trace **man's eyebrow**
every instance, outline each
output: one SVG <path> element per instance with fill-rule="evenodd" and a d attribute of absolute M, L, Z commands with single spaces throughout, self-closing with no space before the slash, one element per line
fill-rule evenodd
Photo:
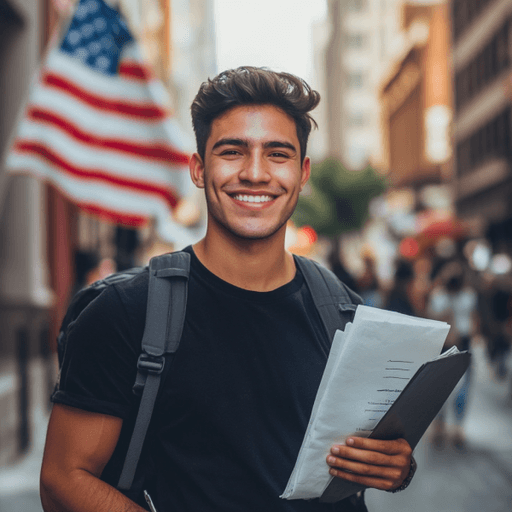
<path fill-rule="evenodd" d="M 224 145 L 240 146 L 244 147 L 248 147 L 249 144 L 246 140 L 234 138 L 223 138 L 218 141 L 213 145 L 212 150 Z"/>
<path fill-rule="evenodd" d="M 213 145 L 212 150 L 225 145 L 238 146 L 246 148 L 249 147 L 249 143 L 246 139 L 232 138 L 222 138 Z M 297 153 L 296 147 L 292 144 L 288 142 L 284 141 L 279 141 L 269 141 L 264 143 L 263 147 L 267 149 L 272 148 L 286 148 L 296 153 Z"/>
<path fill-rule="evenodd" d="M 282 141 L 270 141 L 264 144 L 265 149 L 266 148 L 285 148 L 289 149 L 294 152 L 297 153 L 297 151 L 296 147 L 292 144 L 288 142 Z"/>

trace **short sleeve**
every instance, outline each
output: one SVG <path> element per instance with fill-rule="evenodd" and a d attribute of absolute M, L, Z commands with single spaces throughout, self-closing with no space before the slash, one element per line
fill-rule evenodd
<path fill-rule="evenodd" d="M 55 392 L 52 396 L 52 401 L 94 412 L 127 418 L 132 407 L 134 397 L 132 390 L 136 375 L 136 364 L 139 357 L 144 318 L 138 319 L 137 315 L 129 314 L 115 286 L 111 285 L 82 312 L 69 333 L 63 362 Z"/>

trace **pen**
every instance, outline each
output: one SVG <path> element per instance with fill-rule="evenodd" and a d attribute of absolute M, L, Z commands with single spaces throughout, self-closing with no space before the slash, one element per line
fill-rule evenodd
<path fill-rule="evenodd" d="M 157 511 L 154 505 L 150 496 L 147 492 L 148 491 L 144 490 L 144 495 L 145 499 L 149 506 L 151 512 L 157 512 Z"/>

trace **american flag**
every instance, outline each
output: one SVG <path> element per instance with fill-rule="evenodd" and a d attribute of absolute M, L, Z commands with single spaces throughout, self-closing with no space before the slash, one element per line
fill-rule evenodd
<path fill-rule="evenodd" d="M 169 232 L 169 215 L 182 196 L 188 192 L 191 182 L 187 169 L 188 155 L 184 149 L 189 141 L 165 109 L 165 90 L 162 83 L 152 76 L 142 59 L 138 46 L 121 15 L 102 0 L 80 0 L 67 31 L 59 45 L 50 51 L 31 90 L 28 102 L 6 162 L 6 170 L 15 173 L 28 173 L 52 182 L 67 196 L 84 210 L 120 224 L 136 227 L 144 225 L 151 217 L 166 225 L 164 231 Z"/>

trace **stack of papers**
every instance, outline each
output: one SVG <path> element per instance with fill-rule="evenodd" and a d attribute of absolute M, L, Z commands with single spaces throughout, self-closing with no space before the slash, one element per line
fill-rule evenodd
<path fill-rule="evenodd" d="M 377 439 L 393 439 L 404 438 L 413 449 L 417 444 L 469 366 L 471 355 L 468 351 L 460 352 L 453 346 L 450 350 L 422 365 L 372 432 L 369 437 Z M 320 498 L 320 502 L 334 503 L 362 490 L 366 487 L 340 478 L 333 478 Z"/>
<path fill-rule="evenodd" d="M 308 499 L 320 497 L 333 478 L 328 472 L 326 458 L 333 444 L 343 444 L 347 437 L 353 435 L 368 437 L 420 367 L 440 353 L 450 327 L 447 323 L 414 317 L 364 306 L 358 306 L 353 323 L 346 326 L 345 331 L 336 331 L 329 357 L 315 401 L 310 420 L 297 461 L 282 497 L 286 499 Z"/>

